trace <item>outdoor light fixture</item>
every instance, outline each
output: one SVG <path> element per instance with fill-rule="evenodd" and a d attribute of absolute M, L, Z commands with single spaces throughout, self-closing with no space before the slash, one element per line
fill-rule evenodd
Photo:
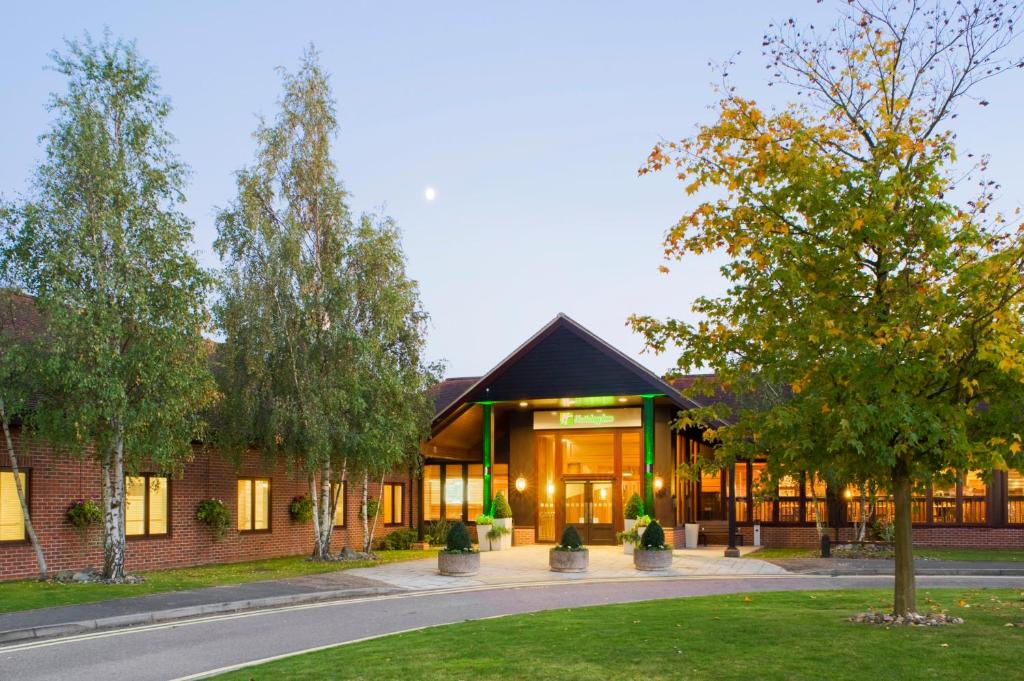
<path fill-rule="evenodd" d="M 524 492 L 527 486 L 527 482 L 525 478 L 521 476 L 516 479 L 515 483 L 515 487 L 518 492 Z"/>
<path fill-rule="evenodd" d="M 654 490 L 659 491 L 663 488 L 664 482 L 662 476 L 656 476 L 653 481 Z"/>
<path fill-rule="evenodd" d="M 528 406 L 528 402 L 526 401 L 522 401 L 518 403 L 520 407 L 526 407 Z"/>
<path fill-rule="evenodd" d="M 624 397 L 619 397 L 618 400 L 618 402 L 622 403 L 627 402 L 628 398 Z"/>
<path fill-rule="evenodd" d="M 549 481 L 546 488 L 548 496 L 552 496 L 553 495 L 555 491 L 555 487 L 554 483 Z"/>

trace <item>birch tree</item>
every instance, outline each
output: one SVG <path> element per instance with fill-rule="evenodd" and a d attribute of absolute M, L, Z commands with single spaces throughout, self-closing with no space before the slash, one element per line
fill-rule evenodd
<path fill-rule="evenodd" d="M 22 431 L 19 443 L 25 443 L 28 439 L 25 432 L 28 419 L 31 413 L 30 404 L 33 394 L 38 392 L 41 387 L 33 383 L 30 367 L 34 359 L 33 352 L 41 350 L 41 340 L 32 334 L 41 331 L 41 325 L 37 323 L 38 313 L 33 302 L 12 290 L 0 289 L 0 424 L 21 510 L 25 531 L 35 553 L 41 581 L 48 578 L 48 570 L 45 555 L 34 528 L 23 482 L 19 454 L 11 432 L 13 419 L 20 418 Z M 0 261 L 0 273 L 4 270 Z M 23 319 L 30 315 L 35 319 Z"/>
<path fill-rule="evenodd" d="M 225 264 L 217 316 L 226 338 L 218 373 L 225 397 L 218 427 L 221 444 L 237 454 L 254 445 L 268 461 L 283 458 L 295 473 L 307 477 L 313 506 L 314 558 L 329 559 L 336 503 L 331 486 L 346 479 L 346 454 L 359 377 L 357 336 L 351 322 L 355 263 L 350 254 L 354 231 L 345 192 L 330 152 L 338 127 L 328 79 L 311 47 L 295 74 L 282 71 L 283 92 L 275 120 L 261 123 L 254 136 L 258 148 L 253 164 L 237 173 L 237 195 L 230 206 L 218 214 L 216 248 Z"/>
<path fill-rule="evenodd" d="M 115 583 L 125 577 L 125 477 L 146 464 L 171 473 L 192 453 L 191 442 L 200 432 L 199 412 L 215 397 L 207 363 L 205 294 L 210 281 L 190 251 L 192 224 L 180 211 L 187 169 L 172 152 L 173 139 L 165 127 L 171 104 L 160 93 L 154 69 L 139 55 L 135 45 L 104 35 L 102 40 L 67 41 L 66 52 L 53 54 L 53 68 L 67 80 L 67 91 L 53 95 L 49 109 L 55 120 L 44 137 L 45 159 L 35 174 L 31 198 L 14 211 L 9 260 L 18 280 L 35 298 L 47 330 L 47 351 L 37 375 L 44 395 L 33 415 L 33 427 L 63 453 L 91 456 L 99 464 L 104 518 L 104 578 Z"/>
<path fill-rule="evenodd" d="M 680 347 L 679 367 L 705 366 L 716 370 L 716 386 L 744 395 L 771 385 L 789 386 L 787 399 L 767 409 L 737 409 L 729 426 L 716 428 L 713 413 L 699 415 L 719 440 L 718 456 L 727 462 L 739 457 L 766 457 L 774 476 L 832 468 L 832 479 L 875 482 L 894 497 L 896 563 L 893 610 L 902 616 L 916 610 L 912 541 L 911 499 L 913 488 L 944 476 L 1022 466 L 1021 388 L 1024 383 L 1024 237 L 1018 217 L 1000 215 L 994 208 L 996 185 L 977 167 L 956 160 L 955 117 L 964 104 L 987 105 L 977 87 L 1023 64 L 1013 49 L 1021 8 L 1002 2 L 855 1 L 842 4 L 833 30 L 821 34 L 792 20 L 773 26 L 763 40 L 773 84 L 785 87 L 802 102 L 772 112 L 725 84 L 713 123 L 700 127 L 694 137 L 656 144 L 640 173 L 668 170 L 700 199 L 668 233 L 664 250 L 672 260 L 720 250 L 728 257 L 721 271 L 731 286 L 723 297 L 696 300 L 697 324 L 635 316 L 632 323 L 655 350 Z"/>

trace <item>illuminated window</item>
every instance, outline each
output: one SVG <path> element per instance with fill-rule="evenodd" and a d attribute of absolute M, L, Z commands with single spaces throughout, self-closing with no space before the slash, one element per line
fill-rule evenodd
<path fill-rule="evenodd" d="M 471 520 L 475 518 L 484 512 L 483 499 L 483 468 L 482 464 L 468 464 L 467 490 L 467 518 Z"/>
<path fill-rule="evenodd" d="M 438 465 L 425 465 L 423 471 L 423 499 L 424 519 L 429 521 L 432 520 L 437 520 L 441 518 L 441 467 Z"/>
<path fill-rule="evenodd" d="M 1010 470 L 1007 475 L 1008 479 L 1008 522 L 1012 524 L 1024 524 L 1024 473 L 1018 470 Z"/>
<path fill-rule="evenodd" d="M 962 521 L 966 524 L 982 524 L 986 522 L 987 496 L 987 485 L 978 472 L 968 472 L 963 480 L 962 489 L 963 498 L 962 503 Z"/>
<path fill-rule="evenodd" d="M 939 479 L 934 481 L 932 492 L 932 513 L 931 522 L 943 524 L 957 523 L 957 484 L 955 479 Z"/>
<path fill-rule="evenodd" d="M 463 507 L 465 496 L 465 490 L 462 464 L 454 465 L 450 464 L 445 466 L 444 498 L 445 506 L 445 518 L 460 521 L 463 517 Z"/>
<path fill-rule="evenodd" d="M 18 495 L 13 472 L 9 470 L 0 470 L 0 541 L 22 541 L 26 538 L 23 513 Z M 27 502 L 30 502 L 25 471 L 19 471 L 19 479 Z"/>
<path fill-rule="evenodd" d="M 343 527 L 345 524 L 346 485 L 347 484 L 343 482 L 332 484 L 332 502 L 335 508 L 334 517 L 334 525 L 337 527 Z"/>
<path fill-rule="evenodd" d="M 626 432 L 621 435 L 622 476 L 621 483 L 621 501 L 625 505 L 633 494 L 638 494 L 642 499 L 644 495 L 643 456 L 641 434 L 637 432 Z"/>
<path fill-rule="evenodd" d="M 388 483 L 383 485 L 381 496 L 381 505 L 380 512 L 382 522 L 386 525 L 400 525 L 403 521 L 403 507 L 404 485 L 398 483 L 394 484 Z"/>
<path fill-rule="evenodd" d="M 148 474 L 125 477 L 125 532 L 127 536 L 149 536 L 164 535 L 168 533 L 169 485 L 167 477 Z"/>
<path fill-rule="evenodd" d="M 270 480 L 263 478 L 241 478 L 237 480 L 238 500 L 238 521 L 237 526 L 239 531 L 265 531 L 270 529 Z"/>
<path fill-rule="evenodd" d="M 492 491 L 492 500 L 500 491 L 508 500 L 509 494 L 508 464 L 493 464 L 492 467 L 491 487 Z"/>

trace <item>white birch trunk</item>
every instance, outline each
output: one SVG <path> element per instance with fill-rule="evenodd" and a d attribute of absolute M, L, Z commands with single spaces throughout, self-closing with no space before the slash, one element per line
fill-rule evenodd
<path fill-rule="evenodd" d="M 320 527 L 319 498 L 316 477 L 316 473 L 311 473 L 308 480 L 309 486 L 309 492 L 313 510 L 312 517 L 313 524 L 314 542 L 311 556 L 314 560 L 320 558 Z"/>
<path fill-rule="evenodd" d="M 48 570 L 44 554 L 32 524 L 24 489 L 21 483 L 18 458 L 10 431 L 4 401 L 0 397 L 0 420 L 2 424 L 16 489 L 23 517 L 25 530 L 36 555 L 41 580 L 46 580 L 48 576 Z"/>
<path fill-rule="evenodd" d="M 369 553 L 371 552 L 373 536 L 374 536 L 382 504 L 384 475 L 382 475 L 380 484 L 378 490 L 378 502 L 376 506 L 375 513 L 364 550 L 365 552 Z"/>
<path fill-rule="evenodd" d="M 104 519 L 104 559 L 103 578 L 113 582 L 124 582 L 125 542 L 124 509 L 124 452 L 123 431 L 120 423 L 115 423 L 115 444 L 105 455 L 101 465 L 101 478 L 103 495 Z"/>
<path fill-rule="evenodd" d="M 363 530 L 363 550 L 367 552 L 370 539 L 369 535 L 368 512 L 368 475 L 364 473 L 364 478 L 362 488 L 362 512 L 361 514 Z"/>

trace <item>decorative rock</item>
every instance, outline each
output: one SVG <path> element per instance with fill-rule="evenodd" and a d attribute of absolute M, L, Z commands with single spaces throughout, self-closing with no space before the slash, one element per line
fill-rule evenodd
<path fill-rule="evenodd" d="M 361 560 L 373 560 L 377 558 L 374 554 L 360 551 L 355 551 L 346 546 L 338 553 L 338 560 L 342 561 Z"/>
<path fill-rule="evenodd" d="M 883 625 L 888 626 L 938 626 L 963 624 L 964 620 L 962 618 L 941 613 L 911 613 L 905 616 L 876 612 L 855 614 L 847 619 L 852 622 Z"/>
<path fill-rule="evenodd" d="M 587 570 L 589 561 L 589 551 L 585 549 L 575 551 L 563 550 L 552 548 L 549 552 L 549 566 L 551 571 L 560 572 L 584 572 Z"/>
<path fill-rule="evenodd" d="M 469 576 L 477 573 L 480 565 L 480 554 L 476 552 L 450 553 L 442 550 L 438 555 L 438 567 L 440 574 L 447 576 Z"/>

